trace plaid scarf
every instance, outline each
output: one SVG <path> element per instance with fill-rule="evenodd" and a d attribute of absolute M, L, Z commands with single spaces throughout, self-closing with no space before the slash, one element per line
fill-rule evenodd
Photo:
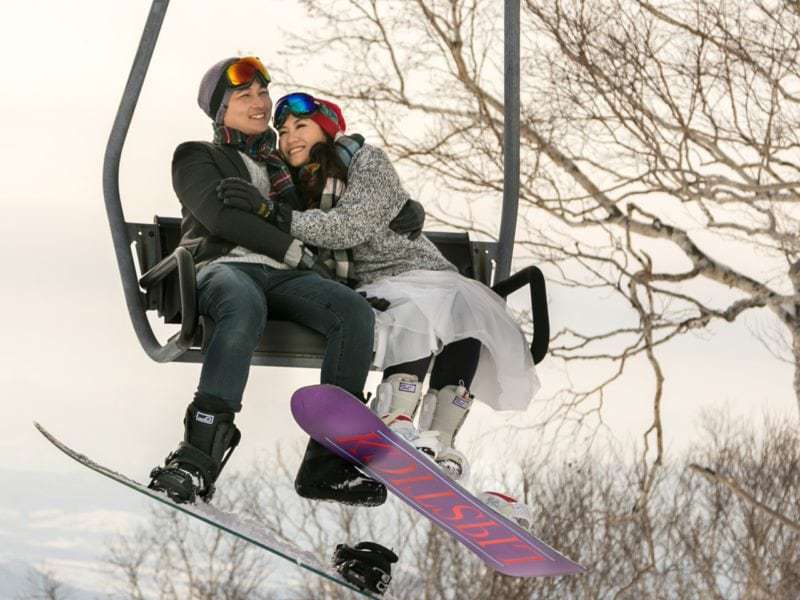
<path fill-rule="evenodd" d="M 304 208 L 292 181 L 290 171 L 276 150 L 277 135 L 272 128 L 261 134 L 248 136 L 240 131 L 223 125 L 214 124 L 214 144 L 231 146 L 255 160 L 266 165 L 270 181 L 269 199 L 278 202 L 287 202 L 296 210 L 303 210 Z"/>
<path fill-rule="evenodd" d="M 213 143 L 223 145 L 230 145 L 259 162 L 266 162 L 267 157 L 273 152 L 276 146 L 277 139 L 277 135 L 273 129 L 269 128 L 262 134 L 250 135 L 245 134 L 238 130 L 214 123 L 213 125 L 214 133 Z"/>
<path fill-rule="evenodd" d="M 359 283 L 354 274 L 353 258 L 351 249 L 339 250 L 319 249 L 318 253 L 320 258 L 328 268 L 334 272 L 338 280 L 351 287 L 356 287 Z M 320 210 L 327 211 L 334 207 L 346 190 L 346 183 L 340 179 L 328 177 L 326 181 L 320 200 Z"/>
<path fill-rule="evenodd" d="M 266 159 L 270 180 L 270 198 L 276 201 L 288 202 L 298 211 L 305 211 L 309 206 L 300 199 L 289 168 L 278 152 L 272 152 Z M 359 283 L 354 274 L 354 265 L 351 250 L 332 250 L 319 248 L 316 252 L 320 258 L 334 273 L 337 280 L 351 287 L 356 287 Z M 327 178 L 320 198 L 319 209 L 325 211 L 335 207 L 346 188 L 346 183 L 340 179 Z M 353 155 L 363 144 L 363 136 L 339 136 L 335 142 L 337 154 L 344 165 L 349 168 Z M 308 180 L 311 184 L 313 179 L 319 176 L 319 164 L 311 163 L 300 168 L 297 174 L 298 178 Z"/>
<path fill-rule="evenodd" d="M 266 161 L 270 182 L 270 187 L 269 198 L 276 202 L 285 202 L 290 204 L 294 210 L 302 211 L 306 209 L 308 205 L 300 200 L 298 192 L 292 179 L 291 171 L 278 151 L 273 151 L 267 156 Z"/>

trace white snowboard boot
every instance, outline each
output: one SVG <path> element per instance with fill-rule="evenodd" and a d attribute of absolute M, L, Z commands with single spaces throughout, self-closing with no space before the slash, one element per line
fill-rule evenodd
<path fill-rule="evenodd" d="M 378 386 L 375 400 L 372 409 L 393 431 L 412 443 L 418 436 L 418 432 L 413 422 L 414 415 L 417 409 L 421 395 L 421 384 L 415 375 L 399 373 L 390 376 Z"/>
<path fill-rule="evenodd" d="M 486 491 L 479 494 L 477 498 L 490 508 L 504 517 L 514 522 L 527 532 L 530 532 L 533 520 L 533 515 L 530 507 L 504 494 L 497 492 Z"/>
<path fill-rule="evenodd" d="M 464 485 L 468 481 L 470 469 L 467 457 L 453 446 L 455 436 L 465 420 L 474 399 L 463 385 L 449 385 L 438 391 L 430 390 L 425 394 L 420 411 L 418 440 L 414 442 L 418 449 L 431 456 L 450 478 Z"/>

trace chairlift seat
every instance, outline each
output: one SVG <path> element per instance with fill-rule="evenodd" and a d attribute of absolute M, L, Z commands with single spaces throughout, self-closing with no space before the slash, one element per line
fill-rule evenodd
<path fill-rule="evenodd" d="M 156 216 L 153 223 L 128 223 L 129 234 L 134 244 L 144 289 L 144 305 L 147 311 L 156 311 L 165 324 L 181 324 L 183 320 L 180 283 L 177 269 L 173 269 L 153 285 L 148 284 L 149 275 L 172 256 L 180 240 L 180 218 Z M 325 348 L 325 339 L 323 335 L 298 323 L 269 318 L 251 363 L 261 365 L 305 367 L 320 367 Z M 470 241 L 468 233 L 456 232 L 426 232 L 424 233 L 457 268 L 462 275 L 480 281 L 489 286 L 491 282 L 495 243 Z M 198 315 L 198 324 L 190 336 L 190 344 L 180 355 L 171 359 L 183 362 L 199 362 L 213 332 L 214 323 L 208 316 Z"/>

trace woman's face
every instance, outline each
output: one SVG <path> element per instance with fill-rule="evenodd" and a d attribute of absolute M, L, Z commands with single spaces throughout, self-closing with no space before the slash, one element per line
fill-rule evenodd
<path fill-rule="evenodd" d="M 254 135 L 263 133 L 267 130 L 272 108 L 272 103 L 267 88 L 256 79 L 250 86 L 244 89 L 237 89 L 232 92 L 223 120 L 224 125 L 240 131 L 247 135 Z"/>
<path fill-rule="evenodd" d="M 307 118 L 298 118 L 290 114 L 279 130 L 279 148 L 285 159 L 291 166 L 298 167 L 308 163 L 311 150 L 315 144 L 326 141 L 325 133 L 317 123 Z"/>

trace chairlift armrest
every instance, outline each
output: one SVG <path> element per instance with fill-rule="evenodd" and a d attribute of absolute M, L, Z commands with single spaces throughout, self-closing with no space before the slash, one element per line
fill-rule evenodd
<path fill-rule="evenodd" d="M 139 283 L 142 288 L 148 291 L 163 280 L 167 276 L 177 269 L 180 269 L 180 260 L 179 256 L 182 250 L 188 254 L 188 251 L 181 247 L 177 247 L 171 254 L 165 257 L 143 274 L 139 280 Z M 193 271 L 194 265 L 190 254 L 189 257 Z"/>
<path fill-rule="evenodd" d="M 492 290 L 499 295 L 504 298 L 525 285 L 529 285 L 533 325 L 533 339 L 531 345 L 531 353 L 534 363 L 538 365 L 547 353 L 549 342 L 549 317 L 547 305 L 546 289 L 544 276 L 539 268 L 534 266 L 529 266 L 493 286 Z"/>
<path fill-rule="evenodd" d="M 193 258 L 191 254 L 186 248 L 180 246 L 141 276 L 139 282 L 141 287 L 148 291 L 177 269 L 179 287 L 181 318 L 181 331 L 174 339 L 179 347 L 190 348 L 198 323 L 198 313 L 196 295 L 196 272 Z"/>

